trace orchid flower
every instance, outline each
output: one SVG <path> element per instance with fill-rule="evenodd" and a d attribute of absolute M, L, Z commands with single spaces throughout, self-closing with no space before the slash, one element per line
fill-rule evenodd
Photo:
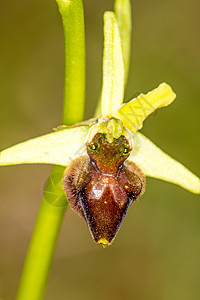
<path fill-rule="evenodd" d="M 146 118 L 157 109 L 167 106 L 173 102 L 176 96 L 169 85 L 164 82 L 147 94 L 141 94 L 127 103 L 123 104 L 125 80 L 125 62 L 123 56 L 123 49 L 120 34 L 119 25 L 114 12 L 106 12 L 104 16 L 104 43 L 103 66 L 103 84 L 100 105 L 100 115 L 98 118 L 90 119 L 72 126 L 63 126 L 59 127 L 53 132 L 21 143 L 4 150 L 0 154 L 0 166 L 20 164 L 48 164 L 64 166 L 68 168 L 73 161 L 79 157 L 87 156 L 86 149 L 86 144 L 90 142 L 98 132 L 106 135 L 106 140 L 111 144 L 122 136 L 126 136 L 131 146 L 131 150 L 129 154 L 128 161 L 133 163 L 141 170 L 144 175 L 160 179 L 174 183 L 196 194 L 200 194 L 200 179 L 181 164 L 166 154 L 138 131 L 143 127 L 143 123 Z M 105 242 L 104 236 L 96 240 L 101 244 L 109 244 L 112 240 Z M 83 218 L 86 214 L 84 210 Z"/>
<path fill-rule="evenodd" d="M 145 192 L 145 176 L 152 177 L 176 184 L 196 194 L 200 194 L 200 179 L 181 164 L 166 154 L 138 131 L 143 127 L 143 123 L 148 116 L 156 110 L 167 106 L 173 102 L 176 96 L 168 84 L 162 83 L 147 94 L 141 94 L 127 103 L 123 103 L 129 65 L 131 23 L 130 0 L 115 0 L 115 12 L 105 12 L 104 19 L 103 85 L 101 95 L 94 118 L 82 122 L 85 84 L 84 74 L 85 68 L 84 31 L 83 6 L 81 0 L 56 0 L 63 21 L 65 40 L 65 57 L 66 63 L 64 109 L 63 123 L 68 125 L 59 126 L 52 132 L 15 145 L 0 152 L 0 166 L 23 164 L 50 164 L 55 166 L 45 189 L 41 206 L 26 261 L 18 293 L 17 300 L 30 299 L 42 299 L 59 230 L 67 204 L 65 192 L 72 208 L 87 221 L 93 240 L 104 247 L 112 243 L 131 203 Z"/>

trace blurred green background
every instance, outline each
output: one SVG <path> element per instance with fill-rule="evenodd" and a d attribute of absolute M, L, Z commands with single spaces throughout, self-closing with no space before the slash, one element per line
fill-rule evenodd
<path fill-rule="evenodd" d="M 200 298 L 200 197 L 171 184 L 148 178 L 146 194 L 132 206 L 113 245 L 104 250 L 92 242 L 86 223 L 68 208 L 59 238 L 44 300 L 60 299 L 133 300 L 195 300 Z M 186 165 L 195 173 L 200 176 L 200 76 L 200 40 L 199 36 L 200 20 L 199 16 L 200 2 L 196 0 L 161 1 L 157 0 L 134 0 L 133 5 L 133 43 L 130 75 L 126 95 L 126 101 L 139 92 L 147 92 L 165 81 L 172 86 L 177 95 L 177 99 L 170 107 L 160 110 L 146 121 L 143 132 L 165 151 Z M 8 1 L 2 0 L 0 6 L 0 149 L 35 136 L 50 132 L 52 128 L 61 123 L 64 69 L 64 51 L 61 21 L 55 1 L 51 0 Z M 42 191 L 52 166 L 27 166 L 0 167 L 0 299 L 11 300 L 15 298 L 24 260 L 42 195 Z M 85 0 L 87 60 L 86 118 L 92 117 L 101 88 L 102 34 L 103 11 L 113 9 L 113 0 Z"/>

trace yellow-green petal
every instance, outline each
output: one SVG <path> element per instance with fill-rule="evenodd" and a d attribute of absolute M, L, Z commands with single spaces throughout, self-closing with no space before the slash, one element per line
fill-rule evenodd
<path fill-rule="evenodd" d="M 200 194 L 200 179 L 185 167 L 181 164 L 166 154 L 148 139 L 140 133 L 134 133 L 133 145 L 133 149 L 129 159 L 138 165 L 146 176 L 148 176 L 171 182 L 180 186 L 188 190 L 193 193 Z"/>
<path fill-rule="evenodd" d="M 124 65 L 122 51 L 121 43 L 118 25 L 114 12 L 105 12 L 104 17 L 104 43 L 103 66 L 103 83 L 101 99 L 101 117 L 105 119 L 116 115 L 119 108 L 123 102 L 124 90 Z"/>
<path fill-rule="evenodd" d="M 65 166 L 69 165 L 72 160 L 79 156 L 86 154 L 85 146 L 86 138 L 88 133 L 89 127 L 87 126 L 81 126 L 66 129 L 54 132 L 35 138 L 29 140 L 13 146 L 4 150 L 0 154 L 0 166 L 22 164 L 49 164 Z"/>
<path fill-rule="evenodd" d="M 131 29 L 132 25 L 131 14 L 131 5 L 130 0 L 115 0 L 115 4 L 114 7 L 116 16 L 118 23 L 120 33 L 122 49 L 123 57 L 124 61 L 125 75 L 125 83 L 126 83 L 128 75 L 130 61 L 131 39 Z"/>
<path fill-rule="evenodd" d="M 122 105 L 118 112 L 118 116 L 122 121 L 127 128 L 133 133 L 142 128 L 144 120 L 152 113 L 157 109 L 163 107 L 167 106 L 173 102 L 176 97 L 175 93 L 174 93 L 169 85 L 165 83 L 161 83 L 158 87 L 146 94 L 141 94 L 136 98 L 132 100 L 126 104 Z"/>

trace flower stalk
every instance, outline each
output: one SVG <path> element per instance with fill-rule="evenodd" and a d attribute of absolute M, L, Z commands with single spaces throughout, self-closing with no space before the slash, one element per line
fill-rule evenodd
<path fill-rule="evenodd" d="M 17 296 L 17 300 L 42 300 L 45 289 L 55 248 L 62 221 L 68 204 L 67 200 L 62 188 L 62 180 L 65 167 L 59 166 L 55 166 L 52 171 L 45 188 L 44 193 L 31 240 L 22 275 Z M 85 43 L 83 7 L 82 0 L 56 0 L 62 17 L 64 31 L 65 51 L 65 81 L 64 94 L 63 117 L 63 124 L 71 124 L 79 122 L 83 120 L 84 113 L 85 91 Z"/>
<path fill-rule="evenodd" d="M 65 211 L 67 206 L 57 207 L 51 204 L 43 197 L 39 212 L 37 218 L 34 230 L 29 247 L 29 250 L 26 259 L 19 289 L 18 293 L 17 300 L 23 300 L 27 299 L 32 300 L 38 300 L 42 299 L 46 285 L 56 243 Z"/>

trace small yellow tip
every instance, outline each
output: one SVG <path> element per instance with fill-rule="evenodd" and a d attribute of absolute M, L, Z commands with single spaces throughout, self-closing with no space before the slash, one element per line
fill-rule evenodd
<path fill-rule="evenodd" d="M 108 240 L 104 238 L 102 238 L 98 240 L 98 244 L 103 246 L 103 248 L 107 247 L 109 244 Z"/>

